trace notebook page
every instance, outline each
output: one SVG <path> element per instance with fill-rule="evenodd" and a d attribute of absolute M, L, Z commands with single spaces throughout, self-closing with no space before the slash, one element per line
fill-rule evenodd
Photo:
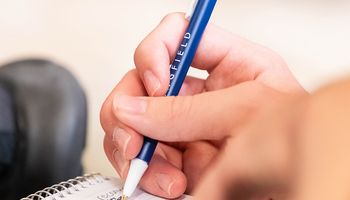
<path fill-rule="evenodd" d="M 62 190 L 61 193 L 55 193 L 54 195 L 45 197 L 45 200 L 54 200 L 52 199 L 61 200 L 59 199 L 66 200 L 121 200 L 122 190 L 124 183 L 120 178 L 109 177 L 108 176 L 109 180 L 100 180 L 103 182 L 99 183 L 97 181 L 91 180 L 92 185 L 86 181 L 82 182 L 85 188 L 80 184 L 75 184 L 76 188 L 72 187 L 67 188 L 69 191 L 65 190 Z M 157 197 L 152 195 L 137 188 L 131 197 L 129 197 L 129 200 L 161 200 L 164 198 Z M 177 200 L 190 200 L 192 197 L 185 195 L 180 196 Z M 62 198 L 62 196 L 63 195 L 66 197 Z M 77 188 L 80 191 L 76 191 Z M 73 194 L 68 193 L 70 192 Z"/>

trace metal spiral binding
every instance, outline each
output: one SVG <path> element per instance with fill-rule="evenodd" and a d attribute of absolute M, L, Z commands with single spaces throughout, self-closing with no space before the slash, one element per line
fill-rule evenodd
<path fill-rule="evenodd" d="M 86 182 L 90 185 L 94 185 L 94 183 L 89 179 L 93 179 L 98 183 L 102 183 L 104 179 L 105 180 L 109 180 L 110 179 L 106 177 L 99 173 L 93 173 L 89 174 L 86 174 L 82 176 L 79 176 L 73 179 L 69 179 L 68 181 L 64 181 L 58 184 L 53 185 L 37 192 L 26 197 L 21 199 L 22 200 L 42 200 L 46 198 L 46 197 L 50 197 L 51 200 L 57 200 L 57 198 L 53 195 L 57 193 L 59 198 L 65 198 L 65 196 L 62 192 L 62 191 L 66 191 L 68 195 L 70 195 L 74 193 L 68 188 L 73 188 L 75 192 L 76 191 L 79 191 L 77 185 L 79 185 L 83 188 L 84 188 L 88 187 L 83 183 Z M 100 176 L 103 180 L 99 179 Z"/>

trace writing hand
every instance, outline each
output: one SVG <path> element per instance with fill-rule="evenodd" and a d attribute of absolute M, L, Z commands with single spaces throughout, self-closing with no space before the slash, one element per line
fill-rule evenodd
<path fill-rule="evenodd" d="M 186 190 L 190 193 L 198 182 L 207 168 L 225 143 L 226 138 L 235 133 L 238 128 L 263 109 L 277 102 L 306 93 L 290 72 L 284 61 L 274 52 L 264 47 L 246 40 L 221 29 L 211 24 L 208 24 L 191 66 L 209 72 L 209 77 L 204 80 L 191 77 L 187 77 L 178 97 L 162 97 L 167 91 L 169 84 L 169 66 L 175 54 L 188 22 L 182 14 L 175 13 L 165 17 L 156 29 L 145 38 L 135 51 L 135 61 L 136 69 L 128 72 L 107 98 L 101 110 L 101 124 L 106 134 L 104 143 L 106 155 L 124 180 L 127 174 L 130 160 L 136 156 L 141 148 L 144 135 L 159 140 L 159 144 L 148 168 L 140 182 L 140 186 L 150 193 L 169 198 L 177 197 Z"/>

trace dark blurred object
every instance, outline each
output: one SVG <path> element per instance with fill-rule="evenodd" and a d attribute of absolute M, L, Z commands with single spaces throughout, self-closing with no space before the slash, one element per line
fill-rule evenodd
<path fill-rule="evenodd" d="M 44 60 L 33 59 L 14 62 L 0 67 L 0 173 L 0 196 L 2 200 L 19 199 L 44 188 L 68 179 L 81 175 L 83 171 L 81 160 L 82 153 L 85 146 L 87 115 L 87 104 L 85 95 L 83 90 L 72 74 L 65 69 L 51 62 Z"/>

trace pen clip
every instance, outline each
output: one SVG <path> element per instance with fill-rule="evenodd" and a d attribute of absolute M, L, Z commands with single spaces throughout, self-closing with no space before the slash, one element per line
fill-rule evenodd
<path fill-rule="evenodd" d="M 188 10 L 185 16 L 186 19 L 190 20 L 193 14 L 198 2 L 198 0 L 192 0 L 192 1 Z"/>

